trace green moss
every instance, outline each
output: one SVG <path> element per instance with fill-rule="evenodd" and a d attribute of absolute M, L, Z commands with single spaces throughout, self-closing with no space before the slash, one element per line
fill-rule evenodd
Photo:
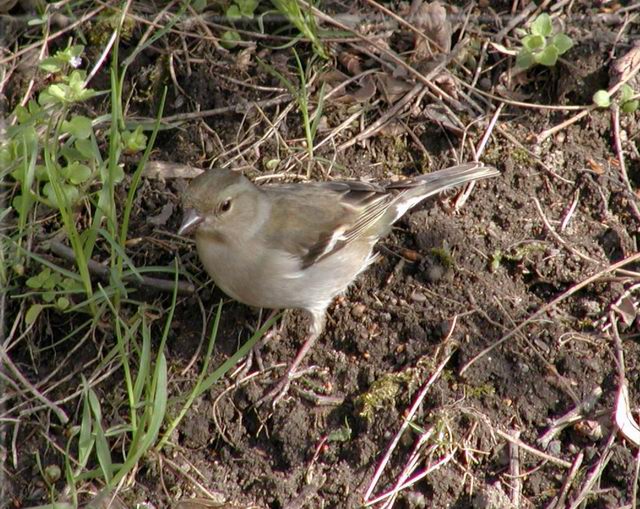
<path fill-rule="evenodd" d="M 106 45 L 110 38 L 114 29 L 116 29 L 120 21 L 121 14 L 118 12 L 111 11 L 105 15 L 100 17 L 93 24 L 87 35 L 89 42 L 95 46 L 102 47 Z M 120 38 L 123 42 L 130 40 L 136 27 L 136 21 L 130 17 L 125 17 L 121 27 Z"/>
<path fill-rule="evenodd" d="M 465 384 L 464 387 L 464 391 L 467 397 L 474 398 L 479 398 L 485 396 L 490 396 L 495 394 L 495 389 L 492 385 L 488 384 L 484 384 L 479 386 L 472 386 Z"/>
<path fill-rule="evenodd" d="M 534 163 L 533 159 L 530 153 L 526 150 L 522 148 L 515 147 L 514 149 L 510 151 L 510 156 L 514 163 L 527 166 L 529 165 L 533 165 Z"/>
<path fill-rule="evenodd" d="M 450 252 L 445 246 L 441 248 L 434 248 L 428 251 L 429 253 L 444 269 L 449 270 L 453 269 L 455 266 L 454 258 Z"/>
<path fill-rule="evenodd" d="M 386 374 L 380 379 L 372 383 L 369 391 L 357 397 L 355 401 L 356 407 L 359 409 L 358 414 L 362 417 L 368 420 L 372 420 L 377 411 L 390 407 L 395 404 L 396 399 L 400 390 L 408 381 L 406 373 L 395 373 L 391 374 Z"/>

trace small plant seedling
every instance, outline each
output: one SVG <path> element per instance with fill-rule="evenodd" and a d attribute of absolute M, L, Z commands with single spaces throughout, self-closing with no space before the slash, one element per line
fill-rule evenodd
<path fill-rule="evenodd" d="M 30 324 L 34 322 L 42 310 L 47 307 L 54 307 L 61 311 L 67 310 L 71 304 L 70 294 L 79 293 L 83 292 L 82 284 L 74 279 L 65 277 L 47 267 L 45 267 L 37 274 L 27 279 L 26 284 L 27 287 L 39 293 L 43 303 L 35 303 L 30 306 L 26 314 L 26 322 Z"/>
<path fill-rule="evenodd" d="M 134 131 L 123 131 L 121 134 L 121 139 L 123 147 L 123 152 L 128 155 L 131 155 L 143 151 L 147 145 L 147 136 L 143 134 L 142 126 L 138 126 Z"/>
<path fill-rule="evenodd" d="M 626 113 L 633 113 L 638 110 L 640 103 L 639 99 L 633 97 L 637 95 L 631 86 L 624 84 L 620 90 L 620 106 L 622 111 Z"/>
<path fill-rule="evenodd" d="M 252 20 L 259 3 L 259 0 L 233 0 L 233 2 L 229 5 L 225 11 L 225 15 L 229 21 L 233 24 L 244 19 Z M 221 43 L 225 48 L 230 49 L 234 48 L 237 42 L 243 39 L 236 30 L 227 30 L 222 34 Z"/>
<path fill-rule="evenodd" d="M 637 95 L 631 86 L 624 84 L 620 89 L 618 100 L 618 104 L 620 105 L 620 109 L 625 113 L 633 113 L 637 111 L 640 105 L 640 100 L 634 96 Z M 596 106 L 600 108 L 609 108 L 612 103 L 612 98 L 610 93 L 606 90 L 600 89 L 593 96 L 593 101 Z"/>
<path fill-rule="evenodd" d="M 285 16 L 292 25 L 295 26 L 302 35 L 311 42 L 315 53 L 322 59 L 328 59 L 328 54 L 318 34 L 318 27 L 314 15 L 310 12 L 303 10 L 300 4 L 297 0 L 271 0 L 271 2 L 281 14 Z"/>
<path fill-rule="evenodd" d="M 551 18 L 548 14 L 542 13 L 531 24 L 530 31 L 522 39 L 522 46 L 516 58 L 516 65 L 520 68 L 525 70 L 536 65 L 542 65 L 550 67 L 554 66 L 560 56 L 568 51 L 573 45 L 572 39 L 565 34 L 560 32 L 553 34 L 553 26 Z"/>

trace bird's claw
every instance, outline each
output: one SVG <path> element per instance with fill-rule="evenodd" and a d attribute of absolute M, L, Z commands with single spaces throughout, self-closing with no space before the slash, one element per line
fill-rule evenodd
<path fill-rule="evenodd" d="M 288 372 L 278 381 L 274 387 L 261 398 L 256 404 L 256 406 L 260 406 L 270 401 L 273 408 L 287 395 L 291 386 L 291 382 L 309 373 L 316 371 L 319 367 L 315 366 L 311 366 L 304 369 Z"/>

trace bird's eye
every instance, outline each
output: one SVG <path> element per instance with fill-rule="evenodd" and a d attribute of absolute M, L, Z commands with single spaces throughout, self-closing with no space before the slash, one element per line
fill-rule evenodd
<path fill-rule="evenodd" d="M 229 198 L 225 200 L 220 204 L 220 211 L 223 212 L 228 212 L 231 208 L 231 199 Z"/>

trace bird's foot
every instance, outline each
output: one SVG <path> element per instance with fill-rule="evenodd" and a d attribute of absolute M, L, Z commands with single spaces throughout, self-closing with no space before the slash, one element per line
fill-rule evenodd
<path fill-rule="evenodd" d="M 288 372 L 277 382 L 275 386 L 264 395 L 256 404 L 256 406 L 260 406 L 266 403 L 270 402 L 273 408 L 288 394 L 291 387 L 291 382 L 310 373 L 319 370 L 315 365 L 307 368 L 299 370 L 293 370 L 289 368 Z"/>
<path fill-rule="evenodd" d="M 236 379 L 236 384 L 239 384 L 248 376 L 252 369 L 255 369 L 259 372 L 264 372 L 265 368 L 261 353 L 263 348 L 266 343 L 279 334 L 279 330 L 276 328 L 272 328 L 254 345 L 247 355 L 244 362 L 231 374 L 231 377 Z"/>

